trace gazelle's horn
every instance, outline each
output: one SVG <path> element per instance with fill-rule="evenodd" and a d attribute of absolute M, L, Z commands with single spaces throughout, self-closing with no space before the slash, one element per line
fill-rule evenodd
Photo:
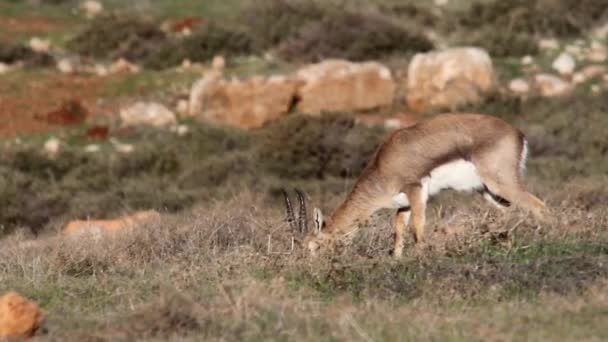
<path fill-rule="evenodd" d="M 286 217 L 287 221 L 292 229 L 292 230 L 296 231 L 297 230 L 296 221 L 294 214 L 293 207 L 289 198 L 288 194 L 285 189 L 281 189 L 281 191 L 284 197 L 286 209 Z"/>
<path fill-rule="evenodd" d="M 299 203 L 299 209 L 298 226 L 300 233 L 306 233 L 308 228 L 307 215 L 306 202 L 304 194 L 301 190 L 297 189 L 295 189 L 296 192 L 298 197 Z"/>

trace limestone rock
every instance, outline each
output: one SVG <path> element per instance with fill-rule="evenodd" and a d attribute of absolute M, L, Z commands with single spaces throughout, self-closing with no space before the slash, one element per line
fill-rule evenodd
<path fill-rule="evenodd" d="M 32 336 L 39 327 L 43 320 L 43 316 L 37 305 L 15 292 L 9 292 L 0 298 L 0 340 L 4 340 L 24 338 Z"/>
<path fill-rule="evenodd" d="M 228 81 L 221 79 L 221 73 L 214 69 L 208 73 L 200 80 L 194 84 L 190 94 L 190 115 L 213 122 L 222 123 L 242 128 L 252 128 L 261 127 L 266 123 L 286 115 L 290 110 L 295 94 L 297 82 L 293 79 L 285 76 L 255 77 L 245 80 L 236 80 Z"/>
<path fill-rule="evenodd" d="M 410 108 L 416 111 L 423 111 L 434 108 L 439 109 L 447 108 L 452 109 L 462 104 L 479 101 L 482 94 L 493 88 L 495 79 L 492 61 L 488 53 L 484 49 L 473 47 L 463 47 L 415 55 L 408 68 L 407 95 L 407 102 Z"/>
<path fill-rule="evenodd" d="M 297 108 L 300 112 L 317 115 L 324 111 L 354 111 L 371 109 L 391 105 L 395 97 L 396 84 L 389 69 L 385 66 L 375 62 L 355 63 L 343 60 L 327 60 L 322 62 L 304 67 L 296 72 L 295 77 L 299 83 L 297 94 L 299 100 Z"/>
<path fill-rule="evenodd" d="M 124 126 L 130 126 L 147 125 L 157 127 L 163 127 L 173 125 L 177 122 L 175 114 L 162 104 L 151 102 L 138 102 L 128 107 L 124 108 L 120 111 L 120 117 Z"/>
<path fill-rule="evenodd" d="M 571 92 L 572 87 L 569 83 L 554 75 L 548 74 L 537 74 L 534 78 L 537 90 L 542 96 L 549 97 L 563 96 Z"/>
<path fill-rule="evenodd" d="M 552 68 L 562 75 L 568 75 L 572 74 L 576 66 L 576 62 L 574 58 L 570 54 L 566 53 L 561 53 L 554 61 L 552 64 Z"/>
<path fill-rule="evenodd" d="M 530 87 L 529 83 L 525 80 L 521 78 L 517 78 L 510 81 L 508 86 L 510 91 L 514 93 L 521 94 L 525 94 L 529 92 L 530 91 Z"/>
<path fill-rule="evenodd" d="M 147 210 L 145 211 L 139 211 L 132 214 L 114 219 L 102 220 L 74 220 L 69 222 L 65 227 L 63 233 L 69 236 L 79 236 L 85 234 L 90 234 L 95 237 L 99 237 L 105 234 L 113 234 L 130 230 L 139 225 L 146 224 L 159 221 L 161 216 L 156 210 Z"/>

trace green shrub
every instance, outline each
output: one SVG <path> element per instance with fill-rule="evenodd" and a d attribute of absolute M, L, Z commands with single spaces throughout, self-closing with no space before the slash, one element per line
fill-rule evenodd
<path fill-rule="evenodd" d="M 53 57 L 48 54 L 36 52 L 30 48 L 21 44 L 16 44 L 0 42 L 0 62 L 8 64 L 12 64 L 18 62 L 23 62 L 27 66 L 31 66 L 35 67 L 42 66 L 48 66 L 53 65 L 54 61 Z"/>
<path fill-rule="evenodd" d="M 342 58 L 357 61 L 375 59 L 392 54 L 427 51 L 433 48 L 433 44 L 417 30 L 402 25 L 384 15 L 361 12 L 345 12 L 335 11 L 327 14 L 322 19 L 308 23 L 282 43 L 279 47 L 279 54 L 287 60 L 308 61 L 318 61 L 325 58 Z"/>
<path fill-rule="evenodd" d="M 84 31 L 68 42 L 67 47 L 72 50 L 82 55 L 90 57 L 109 59 L 125 58 L 134 62 L 138 62 L 155 53 L 162 45 L 166 44 L 168 39 L 163 31 L 162 32 L 155 21 L 147 20 L 131 15 L 110 15 L 95 19 Z"/>
<path fill-rule="evenodd" d="M 523 33 L 519 33 L 507 31 L 498 30 L 494 27 L 490 27 L 473 33 L 462 33 L 466 36 L 460 44 L 463 45 L 469 45 L 483 47 L 494 57 L 519 57 L 527 55 L 534 55 L 538 53 L 538 45 L 534 36 Z"/>
<path fill-rule="evenodd" d="M 245 7 L 240 16 L 241 21 L 249 29 L 257 45 L 261 48 L 270 48 L 277 45 L 296 32 L 307 23 L 323 17 L 328 7 L 332 7 L 332 2 L 328 5 L 327 1 L 313 0 L 269 0 L 259 1 L 253 0 Z"/>
<path fill-rule="evenodd" d="M 331 176 L 338 177 L 352 177 L 358 175 L 365 166 L 377 147 L 384 133 L 383 129 L 372 129 L 355 124 L 354 119 L 350 116 L 342 114 L 324 114 L 318 118 L 301 115 L 294 115 L 285 120 L 281 120 L 271 124 L 260 133 L 259 151 L 260 167 L 280 177 L 295 179 L 326 178 Z"/>
<path fill-rule="evenodd" d="M 160 47 L 155 53 L 150 55 L 146 58 L 144 63 L 146 67 L 157 69 L 161 69 L 181 64 L 183 60 L 188 59 L 194 62 L 204 62 L 210 60 L 217 55 L 246 55 L 255 52 L 254 45 L 249 34 L 243 30 L 228 26 L 211 23 L 205 25 L 188 37 L 171 42 Z"/>
<path fill-rule="evenodd" d="M 589 28 L 608 18 L 608 2 L 601 0 L 513 0 L 509 1 L 480 2 L 473 4 L 469 11 L 461 15 L 461 24 L 469 29 L 484 27 L 498 28 L 503 31 L 520 33 L 565 36 L 579 35 Z"/>

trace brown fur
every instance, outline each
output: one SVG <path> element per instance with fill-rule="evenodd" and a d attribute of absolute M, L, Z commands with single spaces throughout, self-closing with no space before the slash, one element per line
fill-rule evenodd
<path fill-rule="evenodd" d="M 316 239 L 331 241 L 349 233 L 357 220 L 368 217 L 378 209 L 389 206 L 394 195 L 404 191 L 410 202 L 416 242 L 424 242 L 424 232 L 426 201 L 423 193 L 421 180 L 435 168 L 454 159 L 462 159 L 472 162 L 476 167 L 483 182 L 492 192 L 521 207 L 530 210 L 538 217 L 542 217 L 544 206 L 542 201 L 524 190 L 519 165 L 524 141 L 522 133 L 510 124 L 496 117 L 480 114 L 457 113 L 439 115 L 410 127 L 395 131 L 383 142 L 355 184 L 351 192 L 326 223 L 325 227 Z M 396 230 L 395 253 L 399 255 L 402 248 L 405 226 L 404 214 L 401 210 L 396 219 Z"/>

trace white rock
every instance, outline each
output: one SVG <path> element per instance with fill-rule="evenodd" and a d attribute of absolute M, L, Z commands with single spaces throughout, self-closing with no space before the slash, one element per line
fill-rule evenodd
<path fill-rule="evenodd" d="M 122 153 L 130 153 L 134 151 L 135 147 L 131 144 L 123 143 L 114 138 L 111 138 L 110 141 L 111 143 L 114 147 L 117 152 Z"/>
<path fill-rule="evenodd" d="M 483 49 L 475 47 L 456 47 L 445 50 L 417 54 L 412 58 L 408 67 L 406 97 L 409 108 L 415 111 L 423 111 L 433 108 L 446 108 L 453 109 L 460 105 L 479 101 L 484 93 L 494 88 L 495 76 L 492 60 L 488 53 Z"/>
<path fill-rule="evenodd" d="M 42 39 L 38 37 L 34 37 L 30 39 L 29 44 L 30 48 L 34 51 L 41 53 L 48 53 L 50 50 L 51 42 L 47 39 Z"/>
<path fill-rule="evenodd" d="M 601 87 L 599 85 L 595 84 L 596 85 L 592 85 L 590 89 L 592 94 L 597 94 L 601 92 Z"/>
<path fill-rule="evenodd" d="M 57 62 L 57 67 L 60 72 L 67 74 L 71 74 L 75 72 L 76 68 L 74 64 L 70 59 L 64 58 Z"/>
<path fill-rule="evenodd" d="M 435 5 L 438 6 L 446 6 L 449 2 L 449 0 L 434 0 Z"/>
<path fill-rule="evenodd" d="M 104 8 L 103 9 L 103 4 L 97 1 L 89 0 L 85 1 L 80 4 L 80 9 L 84 14 L 87 18 L 93 18 L 97 16 L 103 12 Z"/>
<path fill-rule="evenodd" d="M 224 70 L 226 63 L 225 59 L 223 56 L 219 56 L 219 55 L 214 57 L 211 64 L 213 69 L 220 71 Z"/>
<path fill-rule="evenodd" d="M 124 126 L 148 125 L 158 127 L 163 127 L 176 124 L 176 119 L 175 114 L 162 104 L 151 102 L 137 102 L 129 107 L 123 108 L 120 112 L 121 119 Z"/>
<path fill-rule="evenodd" d="M 94 68 L 95 72 L 96 75 L 102 77 L 107 76 L 109 73 L 109 71 L 107 67 L 101 64 L 96 64 Z"/>
<path fill-rule="evenodd" d="M 608 57 L 608 53 L 606 49 L 606 48 L 601 47 L 603 48 L 593 48 L 587 53 L 586 58 L 590 61 L 598 63 L 605 62 Z"/>
<path fill-rule="evenodd" d="M 176 132 L 178 136 L 182 136 L 186 135 L 189 131 L 189 127 L 187 125 L 183 125 L 183 124 L 175 127 L 175 134 Z"/>
<path fill-rule="evenodd" d="M 541 39 L 538 44 L 540 49 L 545 50 L 554 50 L 559 49 L 559 42 L 555 39 Z"/>
<path fill-rule="evenodd" d="M 548 74 L 537 74 L 534 79 L 538 90 L 541 95 L 547 97 L 553 97 L 565 95 L 569 93 L 572 89 L 572 87 L 569 83 L 554 75 Z"/>
<path fill-rule="evenodd" d="M 565 52 L 572 55 L 579 57 L 581 57 L 583 54 L 583 48 L 579 46 L 575 45 L 569 45 L 565 47 Z"/>
<path fill-rule="evenodd" d="M 11 67 L 7 64 L 0 62 L 0 75 L 2 75 L 8 73 L 11 69 Z"/>
<path fill-rule="evenodd" d="M 569 54 L 564 52 L 557 57 L 552 64 L 552 68 L 562 75 L 567 75 L 572 74 L 576 66 L 576 63 L 573 57 Z"/>
<path fill-rule="evenodd" d="M 177 101 L 176 108 L 175 108 L 177 113 L 182 114 L 187 114 L 189 109 L 189 101 L 184 99 L 181 99 Z"/>
<path fill-rule="evenodd" d="M 608 23 L 605 23 L 605 24 L 596 28 L 592 31 L 592 35 L 597 39 L 602 40 L 606 40 L 604 39 L 608 38 Z"/>
<path fill-rule="evenodd" d="M 190 116 L 194 116 L 202 111 L 204 106 L 203 96 L 200 94 L 203 94 L 213 85 L 217 83 L 221 80 L 222 76 L 222 71 L 215 69 L 211 69 L 204 74 L 203 77 L 195 82 L 191 89 L 189 97 L 188 113 Z"/>
<path fill-rule="evenodd" d="M 575 84 L 579 84 L 585 82 L 587 79 L 583 73 L 582 72 L 578 72 L 574 74 L 572 78 L 572 82 Z"/>
<path fill-rule="evenodd" d="M 136 73 L 140 71 L 141 70 L 139 66 L 123 58 L 120 58 L 111 64 L 109 68 L 109 72 L 113 74 L 116 73 L 128 72 L 132 73 Z"/>
<path fill-rule="evenodd" d="M 101 149 L 99 145 L 95 144 L 90 144 L 86 146 L 85 145 L 84 151 L 88 153 L 95 153 L 100 151 Z"/>
<path fill-rule="evenodd" d="M 517 78 L 512 80 L 509 82 L 509 90 L 515 93 L 522 94 L 528 93 L 530 91 L 530 87 L 529 83 L 525 80 L 521 78 Z"/>
<path fill-rule="evenodd" d="M 591 79 L 598 78 L 602 76 L 606 73 L 608 69 L 606 66 L 602 65 L 589 65 L 585 67 L 580 71 L 583 75 L 584 75 L 585 79 Z"/>
<path fill-rule="evenodd" d="M 61 143 L 59 139 L 53 137 L 47 140 L 44 145 L 44 149 L 48 154 L 52 156 L 56 155 L 59 151 Z"/>
<path fill-rule="evenodd" d="M 534 61 L 533 57 L 529 55 L 525 55 L 527 56 L 522 57 L 521 62 L 522 65 L 529 65 L 533 63 Z"/>

